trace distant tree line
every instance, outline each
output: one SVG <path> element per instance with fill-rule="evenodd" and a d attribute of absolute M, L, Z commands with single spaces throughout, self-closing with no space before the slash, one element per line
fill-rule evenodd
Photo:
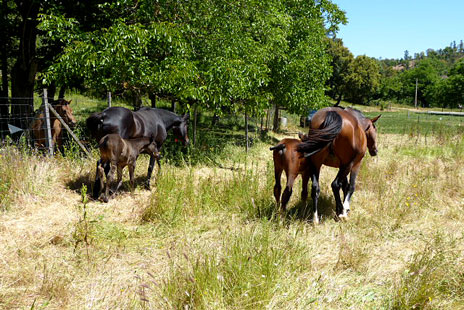
<path fill-rule="evenodd" d="M 353 103 L 366 104 L 383 100 L 412 105 L 415 103 L 415 90 L 417 81 L 417 97 L 419 106 L 428 107 L 432 106 L 454 108 L 464 105 L 464 44 L 462 39 L 459 44 L 453 42 L 447 47 L 437 50 L 429 49 L 425 52 L 417 53 L 412 58 L 407 50 L 402 59 L 376 59 L 365 56 L 354 57 L 344 45 L 340 38 L 329 39 L 329 50 L 332 60 L 333 73 L 327 84 L 328 89 L 327 94 L 338 102 L 343 99 Z"/>

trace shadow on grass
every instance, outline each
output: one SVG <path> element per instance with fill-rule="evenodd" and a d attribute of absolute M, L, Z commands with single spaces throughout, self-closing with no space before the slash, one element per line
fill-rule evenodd
<path fill-rule="evenodd" d="M 87 195 L 89 199 L 94 200 L 92 196 L 95 178 L 95 174 L 91 173 L 86 175 L 82 175 L 75 179 L 67 182 L 66 185 L 69 189 L 81 195 L 82 188 L 84 184 L 87 188 Z M 123 182 L 116 195 L 116 198 L 119 193 L 128 193 L 132 192 L 130 180 L 123 177 Z M 135 185 L 134 189 L 138 187 L 145 190 L 146 175 L 141 175 L 134 178 Z M 151 180 L 151 190 L 154 186 L 156 182 L 156 172 L 153 173 Z M 116 179 L 111 186 L 116 186 Z"/>
<path fill-rule="evenodd" d="M 313 203 L 310 197 L 307 202 L 299 201 L 292 207 L 285 212 L 284 217 L 287 222 L 298 220 L 312 223 L 313 219 L 312 217 Z M 266 198 L 261 201 L 256 201 L 254 211 L 249 214 L 249 217 L 255 219 L 261 219 L 274 220 L 279 218 L 279 210 L 277 210 L 276 204 L 274 199 L 271 200 Z M 336 218 L 335 209 L 335 202 L 332 195 L 327 196 L 322 194 L 321 195 L 318 200 L 318 212 L 322 222 L 328 220 L 332 220 Z"/>

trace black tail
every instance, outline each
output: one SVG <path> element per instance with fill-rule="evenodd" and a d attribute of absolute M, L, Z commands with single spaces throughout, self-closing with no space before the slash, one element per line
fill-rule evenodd
<path fill-rule="evenodd" d="M 285 144 L 277 144 L 279 145 L 270 148 L 271 151 L 276 150 L 281 150 L 285 149 Z"/>
<path fill-rule="evenodd" d="M 86 121 L 86 125 L 89 130 L 91 135 L 95 138 L 99 139 L 99 132 L 101 131 L 103 123 L 104 116 L 105 116 L 103 112 L 96 112 L 98 113 L 94 113 L 88 117 Z"/>
<path fill-rule="evenodd" d="M 306 153 L 305 156 L 307 157 L 312 155 L 318 152 L 324 148 L 338 136 L 341 131 L 342 127 L 342 118 L 336 111 L 330 111 L 326 113 L 325 120 L 318 129 L 311 129 L 307 136 L 307 140 L 297 145 L 297 151 Z"/>

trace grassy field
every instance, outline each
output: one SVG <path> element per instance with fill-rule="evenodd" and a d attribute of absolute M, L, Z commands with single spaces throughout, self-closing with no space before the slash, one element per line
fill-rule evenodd
<path fill-rule="evenodd" d="M 76 148 L 69 146 L 66 156 L 48 158 L 11 146 L 0 147 L 0 309 L 464 309 L 464 136 L 462 119 L 458 118 L 419 115 L 404 109 L 388 111 L 359 107 L 371 116 L 384 114 L 379 121 L 378 156 L 364 159 L 351 205 L 352 211 L 347 222 L 334 221 L 334 201 L 330 186 L 337 170 L 325 167 L 320 175 L 322 223 L 316 227 L 302 216 L 302 205 L 299 201 L 301 182 L 295 184 L 289 212 L 282 218 L 276 215 L 272 189 L 274 180 L 270 146 L 283 137 L 296 135 L 298 117 L 290 117 L 291 124 L 285 133 L 265 135 L 262 139 L 252 132 L 253 143 L 249 153 L 244 154 L 242 119 L 231 117 L 222 119 L 218 126 L 211 129 L 207 115 L 203 116 L 196 148 L 184 149 L 169 140 L 164 162 L 149 192 L 141 186 L 130 192 L 127 180 L 120 195 L 106 204 L 88 199 L 98 153 L 94 150 L 90 159 L 79 155 Z M 75 113 L 82 122 L 90 112 L 103 108 L 106 103 L 77 96 L 73 101 Z M 137 184 L 142 184 L 148 164 L 147 157 L 141 157 L 136 170 Z"/>

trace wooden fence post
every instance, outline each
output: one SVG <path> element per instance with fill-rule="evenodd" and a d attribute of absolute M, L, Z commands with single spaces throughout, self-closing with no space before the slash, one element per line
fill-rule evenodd
<path fill-rule="evenodd" d="M 112 105 L 112 101 L 111 92 L 108 92 L 108 107 L 111 107 Z"/>
<path fill-rule="evenodd" d="M 43 102 L 45 118 L 45 123 L 44 121 L 45 129 L 45 137 L 46 135 L 45 143 L 48 150 L 49 155 L 53 155 L 53 144 L 51 132 L 50 116 L 49 109 L 48 99 L 47 88 L 43 89 Z"/>

